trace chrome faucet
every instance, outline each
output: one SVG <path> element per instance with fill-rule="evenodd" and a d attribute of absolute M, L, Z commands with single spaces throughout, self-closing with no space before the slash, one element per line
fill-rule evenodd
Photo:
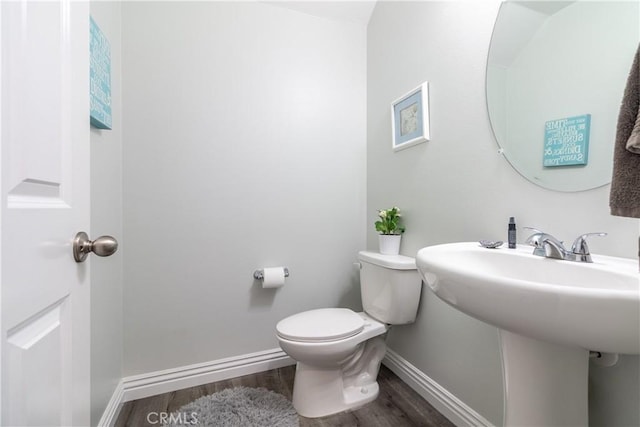
<path fill-rule="evenodd" d="M 553 236 L 531 227 L 524 227 L 535 232 L 528 237 L 525 243 L 534 247 L 533 255 L 543 256 L 549 258 L 572 261 L 592 263 L 592 258 L 587 243 L 586 239 L 591 236 L 605 236 L 608 234 L 603 232 L 581 234 L 572 244 L 570 251 L 566 249 L 563 243 Z"/>
<path fill-rule="evenodd" d="M 534 247 L 533 255 L 563 259 L 563 256 L 547 256 L 545 246 L 550 246 L 550 251 L 553 250 L 559 254 L 566 252 L 562 242 L 557 239 L 553 236 L 532 227 L 523 227 L 526 229 L 530 229 L 535 232 L 526 239 L 525 243 Z"/>

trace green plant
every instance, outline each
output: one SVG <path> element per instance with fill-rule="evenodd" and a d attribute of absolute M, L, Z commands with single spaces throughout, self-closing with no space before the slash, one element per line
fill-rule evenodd
<path fill-rule="evenodd" d="M 379 210 L 378 213 L 380 220 L 376 221 L 375 224 L 376 231 L 384 235 L 396 235 L 404 233 L 405 229 L 400 223 L 401 215 L 399 207 L 394 207 L 384 210 Z"/>

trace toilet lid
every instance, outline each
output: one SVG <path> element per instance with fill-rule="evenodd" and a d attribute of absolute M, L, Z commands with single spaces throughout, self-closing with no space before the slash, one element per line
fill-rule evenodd
<path fill-rule="evenodd" d="M 364 326 L 364 319 L 356 313 L 349 309 L 341 308 L 326 308 L 307 311 L 290 316 L 280 321 L 276 326 L 277 333 L 283 338 L 296 341 L 316 342 L 337 340 L 349 337 L 357 334 L 363 330 Z"/>

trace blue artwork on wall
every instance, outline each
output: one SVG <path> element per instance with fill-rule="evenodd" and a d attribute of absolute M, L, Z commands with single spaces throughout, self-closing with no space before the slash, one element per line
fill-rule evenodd
<path fill-rule="evenodd" d="M 591 114 L 583 115 L 553 120 L 545 122 L 545 135 L 543 161 L 543 167 L 550 167 L 584 165 L 588 164 L 588 156 Z"/>
<path fill-rule="evenodd" d="M 429 87 L 428 82 L 424 82 L 419 86 L 393 102 L 391 108 L 392 146 L 394 151 L 401 150 L 426 141 L 430 138 L 429 113 L 429 106 L 428 95 Z"/>
<path fill-rule="evenodd" d="M 92 18 L 90 18 L 90 122 L 92 126 L 101 129 L 112 129 L 111 92 L 111 74 L 110 51 L 110 45 L 108 40 Z"/>

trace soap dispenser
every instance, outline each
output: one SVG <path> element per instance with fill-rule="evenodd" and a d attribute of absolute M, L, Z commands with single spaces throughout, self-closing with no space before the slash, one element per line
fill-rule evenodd
<path fill-rule="evenodd" d="M 514 217 L 510 217 L 508 225 L 508 248 L 513 249 L 517 248 L 516 247 L 516 228 L 515 219 Z"/>

